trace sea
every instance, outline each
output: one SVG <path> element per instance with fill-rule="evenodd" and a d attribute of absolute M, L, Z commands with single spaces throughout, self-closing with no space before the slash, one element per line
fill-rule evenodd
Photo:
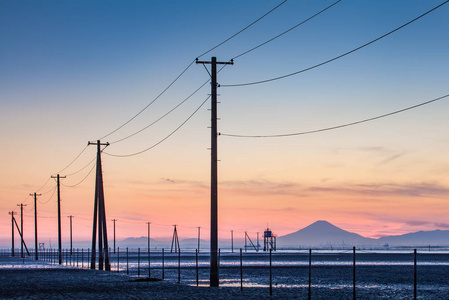
<path fill-rule="evenodd" d="M 239 250 L 219 250 L 219 286 L 238 289 L 266 288 L 268 295 L 285 294 L 286 289 L 301 299 L 331 299 L 365 299 L 427 299 L 449 299 L 449 251 L 423 248 L 416 251 L 412 249 L 391 250 L 387 249 L 371 249 L 283 250 L 271 251 Z M 210 270 L 210 256 L 207 250 L 182 250 L 178 252 L 158 249 L 149 251 L 146 248 L 142 250 L 135 249 L 110 251 L 109 256 L 111 271 L 134 277 L 149 277 L 188 285 L 209 286 Z M 62 252 L 62 265 L 80 268 L 90 268 L 91 253 L 84 249 L 73 249 L 71 256 L 68 250 Z M 53 249 L 40 252 L 40 259 L 50 264 L 58 264 L 57 250 Z M 23 258 L 23 264 L 33 264 L 33 259 Z M 96 266 L 98 270 L 98 254 Z M 16 256 L 21 254 L 16 250 Z"/>

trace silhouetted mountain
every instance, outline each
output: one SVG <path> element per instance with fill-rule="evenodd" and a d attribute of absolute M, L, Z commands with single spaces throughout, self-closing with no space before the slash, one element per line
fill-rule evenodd
<path fill-rule="evenodd" d="M 444 246 L 449 245 L 449 230 L 421 231 L 402 235 L 382 237 L 378 239 L 366 238 L 360 235 L 343 230 L 326 221 L 318 221 L 308 226 L 291 234 L 289 234 L 279 237 L 277 242 L 278 248 L 295 248 L 322 247 L 326 248 L 335 247 L 364 246 L 381 247 L 385 245 L 397 247 L 398 246 Z"/>
<path fill-rule="evenodd" d="M 346 231 L 337 227 L 326 221 L 318 221 L 304 228 L 293 233 L 278 237 L 277 242 L 278 247 L 290 247 L 301 248 L 314 246 L 327 247 L 335 246 L 336 247 L 346 247 L 356 245 L 369 245 L 378 244 L 375 239 L 367 238 L 357 234 Z"/>
<path fill-rule="evenodd" d="M 379 238 L 378 241 L 383 244 L 389 244 L 389 246 L 429 246 L 427 245 L 438 246 L 449 245 L 449 230 L 436 230 L 432 231 L 422 231 L 395 236 L 388 236 Z"/>

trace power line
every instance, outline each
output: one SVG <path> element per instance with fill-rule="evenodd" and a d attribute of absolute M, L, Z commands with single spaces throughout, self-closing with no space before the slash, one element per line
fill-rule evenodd
<path fill-rule="evenodd" d="M 379 40 L 399 30 L 416 21 L 447 3 L 449 2 L 448 0 L 435 7 L 412 20 L 383 35 L 350 51 L 316 65 L 310 67 L 302 70 L 281 76 L 276 77 L 269 79 L 258 81 L 248 83 L 232 84 L 224 84 L 220 87 L 233 87 L 246 86 L 258 84 L 265 83 L 282 79 L 295 75 L 314 69 L 346 56 L 359 50 L 369 45 L 374 43 Z"/>
<path fill-rule="evenodd" d="M 260 47 L 261 47 L 278 38 L 296 28 L 300 26 L 324 12 L 335 5 L 342 1 L 343 0 L 339 0 L 327 7 L 310 17 L 294 26 L 272 38 L 248 50 L 232 58 L 236 59 L 242 56 L 255 50 Z"/>
<path fill-rule="evenodd" d="M 203 83 L 203 84 L 187 97 L 173 108 L 169 111 L 153 122 L 141 129 L 136 132 L 125 137 L 110 143 L 110 144 L 114 144 L 125 140 L 131 137 L 136 135 L 141 132 L 147 129 L 158 122 L 164 118 L 168 115 L 175 110 L 189 99 L 194 95 L 203 87 L 210 81 L 208 79 L 207 81 Z"/>
<path fill-rule="evenodd" d="M 86 168 L 95 161 L 96 157 L 94 157 L 91 161 L 82 168 L 75 172 L 70 174 L 67 174 L 66 177 L 74 175 L 80 172 Z"/>
<path fill-rule="evenodd" d="M 54 173 L 57 174 L 61 173 L 73 164 L 82 154 L 87 148 L 87 144 L 80 153 L 64 168 L 58 172 Z"/>
<path fill-rule="evenodd" d="M 168 135 L 158 142 L 150 147 L 147 148 L 138 152 L 130 154 L 122 155 L 113 154 L 104 152 L 104 154 L 116 157 L 128 157 L 133 156 L 144 153 L 145 152 L 152 149 L 160 144 L 166 140 L 176 132 L 191 119 L 206 102 L 210 97 L 209 95 L 194 112 L 180 125 Z"/>
<path fill-rule="evenodd" d="M 46 204 L 52 199 L 54 195 L 56 190 L 56 186 L 55 186 L 52 191 L 53 191 L 53 192 L 47 201 L 43 202 L 39 200 L 38 201 L 42 204 Z"/>
<path fill-rule="evenodd" d="M 230 40 L 255 24 L 266 16 L 287 2 L 287 0 L 285 0 L 278 5 L 250 24 L 236 33 L 210 49 L 197 57 L 198 58 L 199 58 L 212 51 Z"/>
<path fill-rule="evenodd" d="M 162 96 L 191 66 L 195 61 L 194 59 L 164 90 L 147 105 L 135 115 L 127 121 L 118 127 L 114 130 L 100 138 L 97 140 L 102 140 L 116 132 L 131 122 Z M 284 0 L 284 1 L 247 26 L 230 37 L 198 56 L 196 57 L 198 58 L 206 54 L 219 47 L 252 26 L 288 1 Z"/>
<path fill-rule="evenodd" d="M 426 105 L 443 99 L 449 97 L 449 94 L 448 94 L 419 104 L 402 109 L 392 112 L 378 116 L 358 121 L 336 126 L 324 128 L 316 130 L 299 132 L 293 133 L 282 134 L 268 135 L 248 135 L 228 134 L 224 133 L 219 135 L 231 137 L 246 138 L 266 138 L 285 137 L 303 135 L 316 133 L 333 130 L 351 126 L 371 121 L 375 120 L 396 114 Z"/>
<path fill-rule="evenodd" d="M 96 165 L 97 164 L 94 164 L 91 169 L 85 177 L 79 182 L 73 185 L 66 185 L 62 183 L 60 184 L 66 187 L 75 187 L 79 185 L 86 180 L 89 175 L 91 174 Z"/>
<path fill-rule="evenodd" d="M 147 105 L 135 115 L 130 119 L 114 130 L 106 135 L 97 140 L 101 140 L 111 135 L 119 130 L 129 123 L 137 117 L 142 113 L 157 100 L 177 81 L 192 65 L 195 61 L 193 60 L 174 80 L 156 97 Z"/>

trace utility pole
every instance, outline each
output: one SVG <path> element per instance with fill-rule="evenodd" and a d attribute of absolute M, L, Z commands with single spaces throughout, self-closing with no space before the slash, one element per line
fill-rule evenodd
<path fill-rule="evenodd" d="M 21 238 L 21 255 L 22 259 L 24 257 L 23 250 L 24 243 L 23 232 L 23 206 L 27 206 L 26 204 L 20 203 L 22 204 L 18 204 L 16 205 L 21 207 L 21 226 L 20 230 Z"/>
<path fill-rule="evenodd" d="M 72 255 L 73 248 L 72 244 L 73 246 L 72 241 L 72 218 L 75 216 L 71 215 L 67 217 L 70 218 L 70 255 Z"/>
<path fill-rule="evenodd" d="M 233 230 L 231 230 L 231 252 L 233 253 L 234 252 L 233 249 Z"/>
<path fill-rule="evenodd" d="M 34 214 L 35 232 L 35 260 L 38 260 L 38 242 L 37 225 L 37 196 L 41 196 L 41 194 L 39 194 L 33 193 L 35 194 L 30 194 L 30 196 L 34 196 Z"/>
<path fill-rule="evenodd" d="M 197 247 L 199 253 L 200 250 L 200 231 L 201 227 L 198 227 L 198 249 Z"/>
<path fill-rule="evenodd" d="M 94 208 L 93 225 L 92 244 L 91 265 L 91 269 L 95 269 L 96 251 L 96 244 L 97 222 L 98 219 L 98 242 L 99 264 L 99 270 L 103 270 L 103 262 L 106 271 L 110 271 L 110 267 L 108 249 L 108 245 L 107 232 L 105 208 L 104 195 L 103 182 L 101 158 L 101 145 L 108 147 L 109 143 L 101 143 L 99 139 L 95 142 L 88 142 L 88 145 L 97 145 L 96 177 Z"/>
<path fill-rule="evenodd" d="M 177 232 L 177 225 L 172 225 L 174 226 L 174 230 L 172 239 L 171 250 L 170 252 L 172 253 L 173 251 L 173 246 L 175 246 L 175 253 L 177 253 L 179 249 L 180 252 L 180 247 L 179 240 Z"/>
<path fill-rule="evenodd" d="M 210 238 L 210 287 L 219 287 L 218 266 L 218 184 L 217 161 L 217 135 L 218 137 L 217 128 L 217 64 L 229 65 L 233 65 L 233 59 L 229 62 L 217 62 L 216 57 L 212 57 L 210 62 L 206 61 L 200 61 L 196 59 L 196 64 L 211 64 L 211 215 Z"/>
<path fill-rule="evenodd" d="M 18 214 L 17 213 L 13 211 L 10 211 L 12 212 L 7 213 L 11 215 L 12 234 L 12 249 L 11 254 L 14 258 L 15 255 L 14 250 L 14 215 Z"/>
<path fill-rule="evenodd" d="M 57 196 L 58 216 L 58 261 L 61 266 L 62 262 L 62 246 L 61 219 L 61 208 L 60 201 L 61 203 L 60 192 L 60 178 L 66 178 L 66 176 L 60 176 L 58 173 L 57 176 L 51 176 L 51 178 L 56 178 L 57 180 Z"/>
<path fill-rule="evenodd" d="M 115 226 L 115 222 L 117 221 L 116 219 L 112 219 L 113 225 L 113 233 L 114 249 L 114 254 L 116 254 L 116 241 Z"/>

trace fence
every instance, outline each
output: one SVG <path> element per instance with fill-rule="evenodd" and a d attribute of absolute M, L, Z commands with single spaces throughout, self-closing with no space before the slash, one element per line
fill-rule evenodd
<path fill-rule="evenodd" d="M 410 298 L 416 299 L 418 295 L 418 257 L 422 259 L 421 271 L 424 285 L 434 281 L 440 275 L 430 272 L 428 267 L 438 269 L 447 265 L 447 252 L 441 252 L 427 253 L 423 251 L 418 254 L 417 250 L 390 252 L 358 250 L 352 249 L 333 251 L 314 250 L 283 252 L 250 252 L 244 253 L 241 248 L 239 252 L 219 252 L 220 285 L 238 287 L 242 290 L 247 286 L 267 287 L 270 297 L 277 288 L 297 288 L 307 291 L 307 298 L 312 299 L 314 289 L 326 287 L 332 289 L 344 289 L 348 297 L 356 299 L 358 295 L 358 289 L 366 288 L 368 282 L 375 282 L 388 286 L 388 280 L 392 280 L 391 287 L 399 286 L 403 293 Z M 109 254 L 111 271 L 125 273 L 131 276 L 143 276 L 185 283 L 191 285 L 200 285 L 207 286 L 209 282 L 209 254 L 205 252 L 200 253 L 196 250 L 170 253 L 163 249 L 156 251 L 122 249 L 118 248 L 117 252 Z M 63 249 L 61 260 L 62 265 L 85 269 L 90 268 L 90 249 Z M 39 250 L 39 261 L 51 264 L 59 264 L 59 258 L 57 249 Z M 34 258 L 34 249 L 30 249 L 30 256 L 23 258 L 23 263 L 29 264 L 38 263 Z M 11 250 L 1 250 L 0 255 L 12 255 Z M 15 256 L 20 256 L 20 251 L 15 251 Z M 347 292 L 351 290 L 351 297 Z"/>

